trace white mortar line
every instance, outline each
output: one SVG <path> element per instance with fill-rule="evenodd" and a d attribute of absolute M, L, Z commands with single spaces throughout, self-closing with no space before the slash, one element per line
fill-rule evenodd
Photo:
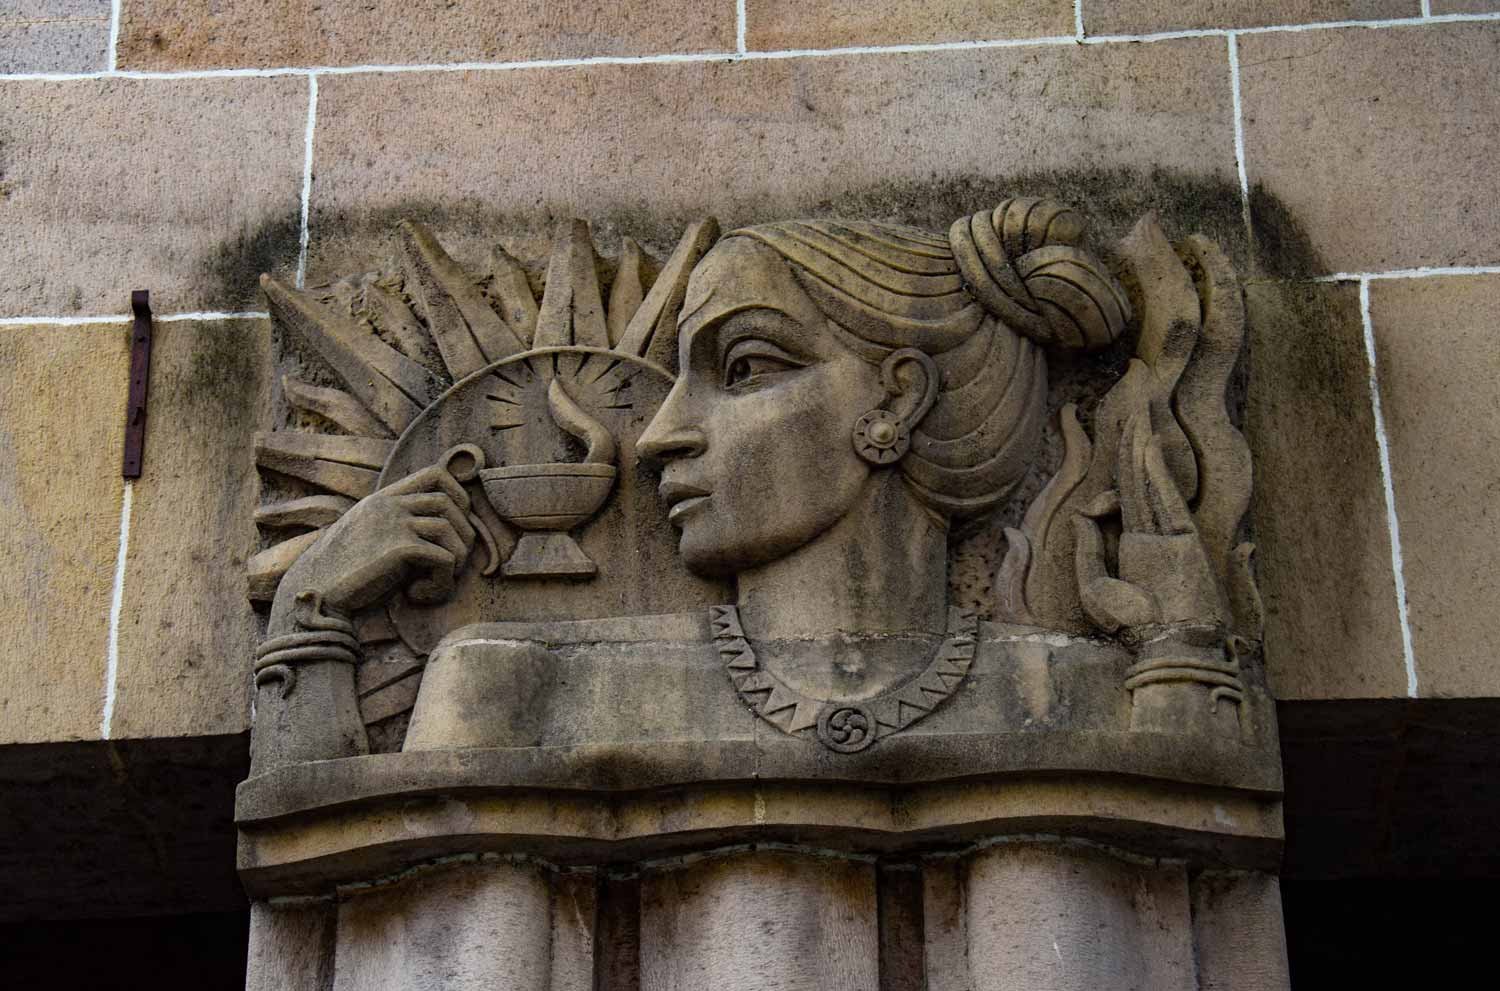
<path fill-rule="evenodd" d="M 1251 215 L 1251 205 L 1246 158 L 1240 65 L 1238 51 L 1238 36 L 1231 32 L 1226 39 L 1231 84 L 1234 142 L 1237 171 L 1242 199 L 1242 214 L 1247 236 L 1252 244 L 1254 236 Z"/>
<path fill-rule="evenodd" d="M 1500 264 L 1487 266 L 1458 266 L 1424 267 L 1373 272 L 1348 272 L 1316 277 L 1309 281 L 1324 283 L 1340 282 L 1377 281 L 1383 280 L 1455 276 L 1500 275 Z"/>
<path fill-rule="evenodd" d="M 1074 0 L 1074 9 L 1075 37 L 1078 41 L 1082 41 L 1085 36 L 1084 14 L 1083 7 L 1083 0 Z"/>
<path fill-rule="evenodd" d="M 107 62 L 107 70 L 112 73 L 117 70 L 117 50 L 122 12 L 122 0 L 112 0 L 111 7 L 110 28 L 108 41 Z"/>
<path fill-rule="evenodd" d="M 582 58 L 501 62 L 414 63 L 400 64 L 363 64 L 347 66 L 287 66 L 267 68 L 233 68 L 160 71 L 132 70 L 76 73 L 24 73 L 0 75 L 0 82 L 27 81 L 78 81 L 117 78 L 139 80 L 183 80 L 233 78 L 262 78 L 313 75 L 393 74 L 428 72 L 498 71 L 582 67 L 598 65 L 626 65 L 719 62 L 736 60 L 742 57 L 738 52 L 720 52 L 639 56 L 602 56 Z M 758 57 L 765 53 L 754 53 L 749 57 Z"/>
<path fill-rule="evenodd" d="M 134 317 L 129 312 L 115 315 L 101 315 L 68 317 L 46 316 L 26 316 L 0 317 L 0 327 L 17 326 L 66 326 L 117 325 L 130 322 Z M 154 322 L 194 321 L 205 322 L 250 319 L 267 319 L 270 313 L 264 311 L 193 311 L 169 314 L 153 314 Z"/>
<path fill-rule="evenodd" d="M 317 74 L 308 75 L 309 87 L 305 135 L 304 162 L 300 206 L 299 256 L 295 282 L 295 286 L 299 289 L 304 288 L 309 240 L 309 221 L 311 186 L 313 175 L 313 159 L 318 93 Z"/>
<path fill-rule="evenodd" d="M 1432 17 L 1431 0 L 1421 0 L 1420 8 L 1421 14 L 1424 18 Z"/>
<path fill-rule="evenodd" d="M 116 564 L 113 577 L 108 623 L 104 702 L 100 725 L 100 738 L 106 740 L 111 739 L 111 727 L 115 704 L 119 661 L 118 648 L 118 636 L 124 590 L 132 508 L 133 481 L 127 479 L 124 483 Z"/>
<path fill-rule="evenodd" d="M 742 57 L 746 60 L 772 60 L 870 55 L 915 54 L 996 49 L 1075 45 L 1078 41 L 1072 34 L 1062 36 L 1051 36 L 1032 38 L 992 39 L 951 42 L 918 43 L 880 46 L 854 46 L 824 49 L 791 49 L 748 52 Z"/>
<path fill-rule="evenodd" d="M 118 324 L 128 322 L 133 318 L 130 314 L 87 316 L 82 317 L 22 316 L 0 318 L 0 327 L 11 326 L 74 326 L 104 324 Z"/>
<path fill-rule="evenodd" d="M 746 0 L 736 0 L 736 49 L 738 54 L 743 55 L 747 52 L 747 23 Z"/>
<path fill-rule="evenodd" d="M 914 54 L 934 52 L 1071 45 L 1081 41 L 1075 34 L 1062 36 L 818 49 L 795 49 L 764 51 L 733 51 L 635 56 L 607 56 L 502 62 L 481 62 L 291 66 L 260 69 L 241 68 L 164 71 L 118 70 L 84 73 L 28 73 L 0 74 L 0 82 L 53 81 L 77 81 L 117 78 L 144 80 L 184 80 L 220 78 L 419 73 L 426 72 L 497 71 L 617 65 L 700 63 L 857 55 Z M 1088 36 L 1082 39 L 1085 44 L 1149 43 L 1192 38 L 1221 38 L 1236 35 L 1292 33 L 1351 28 L 1375 29 L 1433 24 L 1500 21 L 1500 11 L 1374 20 L 1349 20 L 1225 29 L 1196 29 L 1137 35 Z"/>
<path fill-rule="evenodd" d="M 1314 32 L 1318 31 L 1359 28 L 1376 29 L 1454 23 L 1483 22 L 1500 20 L 1500 12 L 1485 12 L 1364 20 L 1346 20 L 1258 26 L 1237 28 L 1212 28 L 1177 30 L 1140 35 L 1117 35 L 1091 36 L 1086 39 L 1087 43 L 1098 44 L 1152 42 L 1201 37 L 1222 37 L 1231 34 L 1241 35 Z"/>
<path fill-rule="evenodd" d="M 1377 362 L 1370 299 L 1370 279 L 1362 279 L 1359 284 L 1364 343 L 1369 369 L 1369 384 L 1374 425 L 1379 455 L 1386 508 L 1391 557 L 1406 676 L 1408 697 L 1416 698 L 1418 694 L 1417 671 L 1410 622 L 1399 522 L 1396 505 L 1387 433 L 1383 413 L 1377 370 Z"/>
<path fill-rule="evenodd" d="M 235 312 L 217 311 L 192 311 L 153 317 L 154 322 L 196 321 L 201 322 L 253 319 L 266 319 L 270 316 L 268 311 L 239 311 Z"/>

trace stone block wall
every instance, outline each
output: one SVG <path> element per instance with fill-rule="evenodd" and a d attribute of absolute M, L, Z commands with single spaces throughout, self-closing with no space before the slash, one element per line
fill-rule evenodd
<path fill-rule="evenodd" d="M 1500 152 L 1500 0 L 932 0 L 627 0 L 617 3 L 294 0 L 233 4 L 188 0 L 19 0 L 0 12 L 0 563 L 0 744 L 236 735 L 248 727 L 247 664 L 258 620 L 246 600 L 242 565 L 256 547 L 251 434 L 269 417 L 272 344 L 255 277 L 264 270 L 307 284 L 377 265 L 396 219 L 425 220 L 461 260 L 475 266 L 498 235 L 534 261 L 550 219 L 571 214 L 599 220 L 604 242 L 624 230 L 660 251 L 688 219 L 711 211 L 726 225 L 800 213 L 858 215 L 938 226 L 1011 193 L 1068 195 L 1092 212 L 1105 239 L 1151 208 L 1174 236 L 1200 229 L 1223 241 L 1246 276 L 1253 317 L 1245 414 L 1259 469 L 1254 524 L 1268 614 L 1267 663 L 1272 688 L 1285 700 L 1500 696 L 1500 670 L 1487 651 L 1500 561 L 1500 385 L 1500 206 L 1493 165 Z M 150 288 L 159 322 L 144 478 L 119 480 L 130 289 Z"/>

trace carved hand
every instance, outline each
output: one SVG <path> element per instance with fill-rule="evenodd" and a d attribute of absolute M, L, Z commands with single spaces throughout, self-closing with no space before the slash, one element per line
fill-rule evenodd
<path fill-rule="evenodd" d="M 1161 438 L 1151 428 L 1149 407 L 1143 406 L 1126 421 L 1121 440 L 1117 472 L 1118 489 L 1104 494 L 1073 519 L 1077 535 L 1075 562 L 1082 602 L 1091 619 L 1107 632 L 1128 631 L 1141 635 L 1149 627 L 1191 625 L 1223 629 L 1229 613 L 1191 512 L 1168 467 Z M 1121 524 L 1117 576 L 1110 576 L 1103 534 L 1097 521 L 1119 513 Z"/>
<path fill-rule="evenodd" d="M 404 585 L 414 601 L 437 604 L 453 593 L 457 575 L 473 548 L 477 532 L 466 517 L 471 501 L 461 484 L 443 467 L 433 466 L 415 473 L 361 500 L 327 531 L 321 539 L 300 558 L 281 585 L 296 595 L 309 590 L 320 593 L 325 606 L 346 614 L 377 602 Z"/>

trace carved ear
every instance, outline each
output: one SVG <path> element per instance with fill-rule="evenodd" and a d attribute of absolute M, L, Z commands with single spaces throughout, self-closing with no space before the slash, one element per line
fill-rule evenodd
<path fill-rule="evenodd" d="M 915 429 L 935 404 L 940 386 L 940 373 L 934 360 L 924 352 L 910 347 L 893 352 L 882 364 L 881 373 L 882 384 L 889 398 L 887 408 L 899 418 L 904 428 L 909 431 Z"/>

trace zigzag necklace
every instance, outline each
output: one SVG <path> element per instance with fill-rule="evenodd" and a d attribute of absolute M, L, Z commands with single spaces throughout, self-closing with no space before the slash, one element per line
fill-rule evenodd
<path fill-rule="evenodd" d="M 966 677 L 974 656 L 978 624 L 975 611 L 949 608 L 948 636 L 919 675 L 864 702 L 840 702 L 814 699 L 792 688 L 760 665 L 757 655 L 745 637 L 736 605 L 710 606 L 711 629 L 718 653 L 739 696 L 758 716 L 788 735 L 808 735 L 810 730 L 825 747 L 836 752 L 851 753 L 865 749 L 878 740 L 909 727 L 945 703 Z"/>

